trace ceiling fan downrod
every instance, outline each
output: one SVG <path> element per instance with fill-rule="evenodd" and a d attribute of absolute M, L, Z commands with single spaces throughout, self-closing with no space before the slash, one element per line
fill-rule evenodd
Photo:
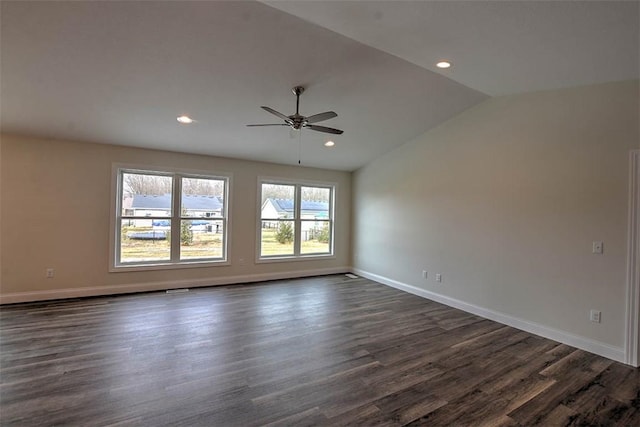
<path fill-rule="evenodd" d="M 299 114 L 299 105 L 300 95 L 305 92 L 305 88 L 301 86 L 296 86 L 291 90 L 296 97 L 296 113 L 290 117 L 292 121 L 292 127 L 296 130 L 300 130 L 305 123 L 304 117 Z"/>

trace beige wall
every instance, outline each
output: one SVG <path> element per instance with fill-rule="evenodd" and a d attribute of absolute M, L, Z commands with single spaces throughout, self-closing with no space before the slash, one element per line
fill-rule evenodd
<path fill-rule="evenodd" d="M 639 83 L 633 81 L 493 98 L 380 158 L 353 174 L 353 189 L 350 173 L 105 145 L 3 135 L 0 142 L 0 302 L 8 302 L 236 282 L 344 271 L 352 264 L 356 271 L 378 280 L 480 312 L 540 332 L 558 331 L 557 339 L 574 345 L 594 343 L 593 351 L 616 359 L 624 345 L 627 239 L 628 151 L 640 148 Z M 230 266 L 140 272 L 108 273 L 111 169 L 114 162 L 232 173 L 231 228 Z M 255 264 L 257 176 L 337 182 L 336 259 Z M 604 255 L 591 254 L 593 240 L 605 241 Z M 603 312 L 600 325 L 587 320 L 590 308 Z M 46 267 L 56 268 L 56 278 L 45 279 Z M 434 282 L 436 272 L 444 275 L 443 284 Z M 422 269 L 430 272 L 427 280 L 422 278 Z"/>
<path fill-rule="evenodd" d="M 70 296 L 86 295 L 254 280 L 347 270 L 350 263 L 350 233 L 351 173 L 175 153 L 97 144 L 49 140 L 3 135 L 0 143 L 1 157 L 1 271 L 0 294 L 3 302 Z M 230 254 L 231 266 L 153 271 L 108 273 L 112 163 L 128 163 L 154 166 L 225 172 L 232 173 L 230 217 L 232 221 Z M 257 187 L 258 176 L 280 177 L 293 179 L 334 182 L 338 184 L 335 230 L 335 259 L 255 264 L 256 239 Z M 55 278 L 44 278 L 47 267 L 55 268 Z M 239 264 L 240 257 L 245 259 L 244 265 Z"/>
<path fill-rule="evenodd" d="M 422 290 L 491 314 L 516 320 L 520 326 L 531 324 L 534 330 L 556 331 L 564 337 L 578 337 L 578 341 L 611 347 L 616 355 L 624 347 L 629 157 L 630 150 L 639 148 L 639 82 L 634 81 L 494 98 L 481 104 L 369 164 L 353 175 L 353 264 L 359 272 L 418 291 Z M 602 324 L 589 322 L 590 308 L 602 311 Z M 604 240 L 604 255 L 591 254 L 594 240 Z M 443 274 L 443 284 L 434 282 L 436 272 Z M 429 272 L 427 280 L 422 278 L 422 269 Z"/>

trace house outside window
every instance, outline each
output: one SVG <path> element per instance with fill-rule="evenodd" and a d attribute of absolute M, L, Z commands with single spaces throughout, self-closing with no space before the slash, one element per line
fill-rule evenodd
<path fill-rule="evenodd" d="M 164 268 L 218 264 L 227 262 L 228 228 L 228 197 L 229 177 L 181 171 L 154 170 L 141 168 L 116 167 L 115 172 L 116 187 L 115 216 L 113 234 L 112 269 L 139 268 Z"/>
<path fill-rule="evenodd" d="M 282 180 L 260 179 L 260 209 L 258 229 L 258 261 L 264 261 L 282 259 L 324 257 L 333 255 L 333 221 L 334 215 L 335 185 L 326 183 L 299 183 Z"/>

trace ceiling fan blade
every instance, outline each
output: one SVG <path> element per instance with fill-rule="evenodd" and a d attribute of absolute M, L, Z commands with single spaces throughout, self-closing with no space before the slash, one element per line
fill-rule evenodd
<path fill-rule="evenodd" d="M 280 123 L 282 124 L 248 124 L 245 126 L 250 127 L 269 126 L 289 126 L 289 125 L 285 123 Z"/>
<path fill-rule="evenodd" d="M 321 126 L 315 125 L 306 125 L 305 128 L 308 128 L 315 131 L 323 132 L 333 134 L 337 134 L 339 135 L 343 133 L 343 131 L 338 129 Z"/>
<path fill-rule="evenodd" d="M 284 120 L 289 120 L 289 117 L 269 107 L 265 106 L 261 106 L 261 108 L 270 113 Z"/>
<path fill-rule="evenodd" d="M 330 119 L 338 116 L 337 115 L 336 113 L 332 111 L 328 111 L 328 112 L 321 113 L 310 116 L 306 118 L 307 123 L 314 123 Z"/>

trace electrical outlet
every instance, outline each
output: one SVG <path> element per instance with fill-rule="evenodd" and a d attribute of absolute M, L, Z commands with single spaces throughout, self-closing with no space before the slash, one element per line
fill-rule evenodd
<path fill-rule="evenodd" d="M 601 241 L 593 241 L 592 248 L 592 253 L 597 254 L 603 254 L 603 242 Z"/>
<path fill-rule="evenodd" d="M 590 321 L 596 323 L 600 323 L 601 321 L 601 312 L 597 310 L 591 310 L 590 313 Z"/>
<path fill-rule="evenodd" d="M 425 279 L 427 279 L 428 275 L 428 272 L 425 270 L 423 270 L 422 273 L 422 277 Z"/>
<path fill-rule="evenodd" d="M 46 278 L 54 278 L 55 272 L 56 271 L 52 268 L 47 268 L 46 271 Z"/>
<path fill-rule="evenodd" d="M 436 282 L 441 282 L 443 281 L 442 274 L 436 274 L 435 277 Z"/>

